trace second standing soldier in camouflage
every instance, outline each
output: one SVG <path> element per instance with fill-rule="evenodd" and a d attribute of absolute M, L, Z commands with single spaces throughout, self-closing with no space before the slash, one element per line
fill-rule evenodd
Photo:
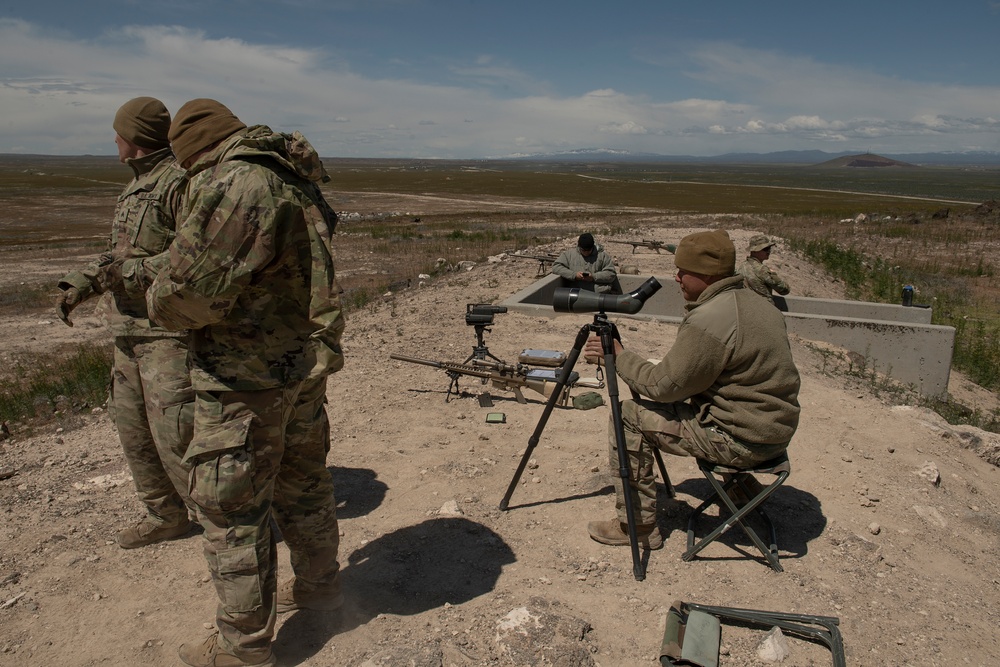
<path fill-rule="evenodd" d="M 120 547 L 135 548 L 184 535 L 192 528 L 186 505 L 187 474 L 182 462 L 190 439 L 194 398 L 186 363 L 187 332 L 166 330 L 149 321 L 144 294 L 156 271 L 152 257 L 166 250 L 175 237 L 175 221 L 187 182 L 186 172 L 176 164 L 167 139 L 171 116 L 160 100 L 140 96 L 121 106 L 113 122 L 120 160 L 132 168 L 135 176 L 119 197 L 107 251 L 82 270 L 69 273 L 59 283 L 58 316 L 71 326 L 70 312 L 83 301 L 103 292 L 99 309 L 115 340 L 112 406 L 122 446 L 140 500 L 147 506 L 147 518 L 117 535 Z"/>
<path fill-rule="evenodd" d="M 772 291 L 781 295 L 789 294 L 790 289 L 786 282 L 773 271 L 762 263 L 770 257 L 770 252 L 775 243 L 765 235 L 754 235 L 749 242 L 749 255 L 738 271 L 739 275 L 743 276 L 746 286 L 767 299 L 773 303 Z"/>
<path fill-rule="evenodd" d="M 315 183 L 326 176 L 315 152 L 302 136 L 276 133 L 264 126 L 247 127 L 227 108 L 214 100 L 198 99 L 183 105 L 171 125 L 170 138 L 179 161 L 191 173 L 190 195 L 167 268 L 158 275 L 146 298 L 153 320 L 171 329 L 191 329 L 192 380 L 196 391 L 194 435 L 187 457 L 192 466 L 191 494 L 205 532 L 204 549 L 219 600 L 215 632 L 203 640 L 182 645 L 178 654 L 186 664 L 204 667 L 275 665 L 271 642 L 278 608 L 335 608 L 341 604 L 337 556 L 339 536 L 332 480 L 326 465 L 328 426 L 322 403 L 327 375 L 343 365 L 339 342 L 343 323 L 329 243 L 335 219 Z M 276 546 L 270 519 L 274 518 L 291 552 L 294 580 L 278 594 Z"/>

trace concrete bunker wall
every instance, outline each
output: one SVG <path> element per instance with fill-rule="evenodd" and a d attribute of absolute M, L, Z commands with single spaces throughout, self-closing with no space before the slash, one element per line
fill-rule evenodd
<path fill-rule="evenodd" d="M 954 346 L 955 328 L 931 324 L 931 309 L 925 308 L 852 301 L 787 296 L 775 298 L 776 304 L 784 313 L 788 332 L 804 339 L 832 344 L 860 355 L 867 366 L 896 380 L 914 386 L 922 396 L 937 398 L 946 396 Z M 551 317 L 563 315 L 552 310 L 554 290 L 565 287 L 593 288 L 588 284 L 578 284 L 550 274 L 511 296 L 500 304 L 514 311 Z M 638 315 L 615 314 L 621 317 L 679 323 L 683 317 L 684 301 L 672 278 L 656 277 L 664 287 L 647 300 Z M 638 288 L 649 277 L 620 275 L 623 292 L 630 292 Z"/>

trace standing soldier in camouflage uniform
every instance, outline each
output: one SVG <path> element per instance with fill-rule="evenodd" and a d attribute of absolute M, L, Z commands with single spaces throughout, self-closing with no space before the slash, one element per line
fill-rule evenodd
<path fill-rule="evenodd" d="M 229 109 L 212 99 L 188 101 L 177 113 L 169 131 L 173 149 L 190 175 L 189 197 L 166 267 L 146 294 L 152 320 L 170 329 L 191 329 L 192 381 L 196 392 L 194 436 L 186 458 L 191 466 L 191 495 L 205 533 L 204 549 L 218 594 L 217 631 L 201 641 L 183 644 L 178 654 L 186 664 L 204 667 L 275 665 L 271 644 L 277 612 L 300 608 L 334 609 L 342 605 L 337 557 L 339 535 L 331 475 L 326 466 L 330 430 L 323 405 L 327 375 L 343 365 L 339 341 L 343 322 L 331 251 L 334 217 L 316 183 L 327 178 L 316 153 L 302 136 L 277 133 L 264 126 L 247 127 Z M 295 577 L 277 590 L 276 546 L 270 523 L 273 517 L 289 548 Z"/>
<path fill-rule="evenodd" d="M 116 426 L 138 495 L 147 508 L 147 516 L 136 525 L 120 532 L 117 537 L 121 548 L 135 548 L 184 535 L 192 529 L 186 505 L 187 473 L 181 463 L 190 440 L 194 397 L 187 366 L 187 331 L 170 331 L 149 322 L 144 293 L 156 272 L 154 255 L 164 252 L 175 237 L 175 221 L 187 182 L 186 172 L 175 162 L 167 137 L 171 117 L 160 100 L 141 96 L 123 104 L 113 120 L 120 160 L 131 167 L 135 176 L 119 197 L 107 251 L 83 269 L 69 273 L 58 284 L 61 291 L 56 304 L 58 316 L 71 327 L 70 312 L 79 304 L 97 294 L 103 294 L 98 307 L 115 340 L 112 404 Z"/>
<path fill-rule="evenodd" d="M 772 291 L 782 295 L 788 294 L 790 289 L 786 282 L 768 267 L 764 266 L 763 262 L 769 258 L 771 249 L 776 243 L 764 235 L 754 235 L 749 242 L 749 255 L 737 273 L 743 276 L 746 286 L 766 298 L 773 304 Z"/>

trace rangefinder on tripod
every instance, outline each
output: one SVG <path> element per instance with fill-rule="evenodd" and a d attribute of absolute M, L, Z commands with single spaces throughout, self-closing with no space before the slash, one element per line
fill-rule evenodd
<path fill-rule="evenodd" d="M 498 313 L 507 313 L 507 307 L 488 304 L 477 304 L 471 303 L 467 305 L 465 317 L 466 324 L 470 326 L 478 325 L 483 326 L 493 324 L 494 315 Z"/>
<path fill-rule="evenodd" d="M 507 313 L 507 307 L 481 303 L 468 303 L 465 315 L 466 324 L 475 328 L 477 342 L 471 355 L 465 361 L 466 365 L 472 359 L 486 360 L 491 359 L 500 363 L 501 360 L 490 353 L 484 341 L 484 331 L 492 331 L 486 327 L 493 325 L 495 313 Z"/>

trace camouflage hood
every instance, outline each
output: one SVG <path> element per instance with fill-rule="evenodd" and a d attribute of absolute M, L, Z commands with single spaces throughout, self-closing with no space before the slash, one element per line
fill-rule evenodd
<path fill-rule="evenodd" d="M 218 147 L 204 155 L 193 164 L 188 171 L 192 174 L 228 160 L 268 157 L 302 178 L 315 183 L 328 182 L 330 178 L 322 164 L 318 153 L 310 143 L 300 132 L 296 131 L 291 134 L 276 132 L 264 125 L 255 125 L 234 134 L 220 143 Z"/>

